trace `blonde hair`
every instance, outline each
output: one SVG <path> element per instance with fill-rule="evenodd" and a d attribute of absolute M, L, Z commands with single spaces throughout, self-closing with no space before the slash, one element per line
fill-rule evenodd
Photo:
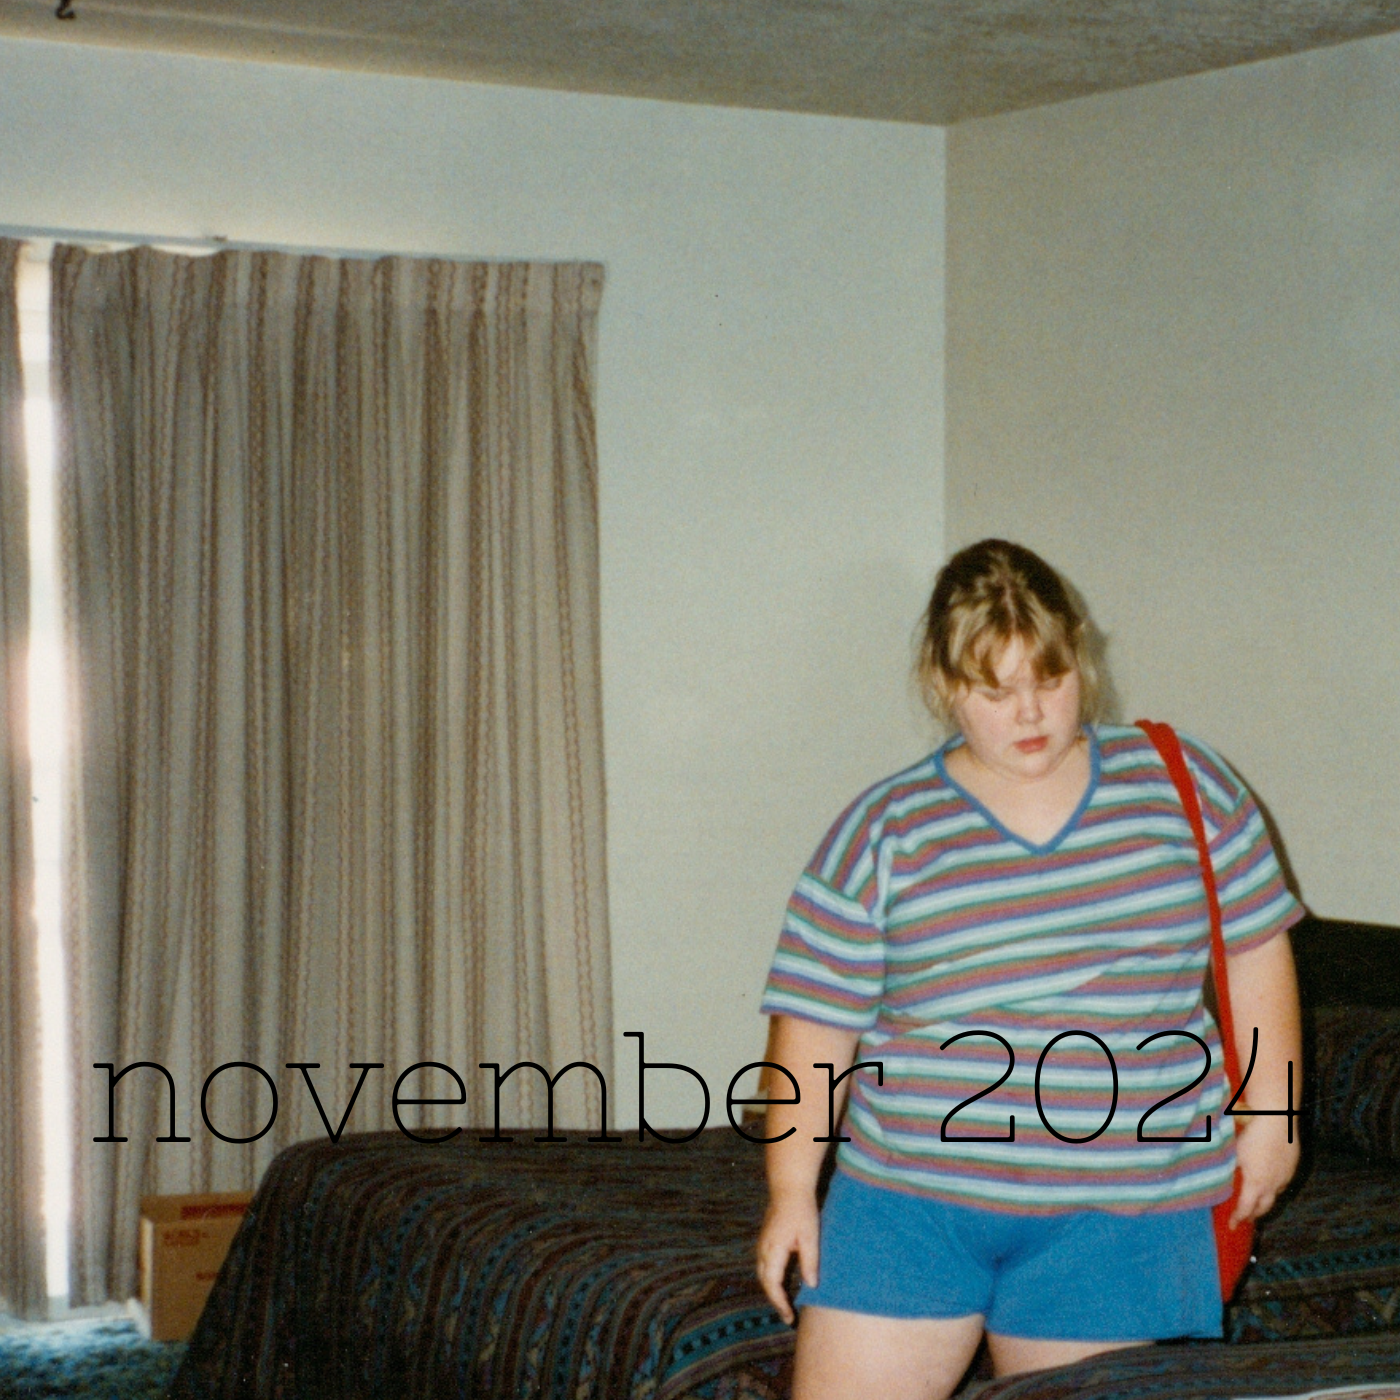
<path fill-rule="evenodd" d="M 996 664 L 1010 641 L 1020 640 L 1037 678 L 1048 679 L 1077 670 L 1081 689 L 1080 720 L 1091 720 L 1099 716 L 1100 680 L 1086 616 L 1057 572 L 1031 550 L 1005 540 L 987 539 L 959 551 L 940 569 L 925 616 L 922 641 L 916 672 L 925 703 L 939 722 L 952 727 L 952 701 L 959 690 L 978 684 L 996 686 Z"/>

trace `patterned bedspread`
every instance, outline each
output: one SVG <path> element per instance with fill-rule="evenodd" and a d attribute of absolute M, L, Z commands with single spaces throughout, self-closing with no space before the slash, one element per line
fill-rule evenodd
<path fill-rule="evenodd" d="M 968 1392 L 963 1400 L 1232 1400 L 1236 1397 L 1299 1397 L 1325 1390 L 1368 1386 L 1367 1400 L 1400 1400 L 1400 1334 L 1380 1333 L 1339 1342 L 1335 1339 L 1237 1346 L 1220 1343 L 1191 1343 L 1141 1347 L 1107 1354 L 1075 1365 L 994 1381 Z"/>
<path fill-rule="evenodd" d="M 670 1400 L 750 1363 L 785 1362 L 793 1340 L 752 1279 L 752 1250 L 764 1204 L 760 1151 L 725 1128 L 685 1144 L 589 1144 L 578 1133 L 566 1144 L 535 1144 L 523 1129 L 513 1143 L 481 1143 L 466 1134 L 435 1148 L 383 1133 L 296 1145 L 275 1159 L 226 1263 L 169 1393 L 172 1400 L 378 1400 L 382 1397 L 467 1397 Z"/>
<path fill-rule="evenodd" d="M 1322 1156 L 1308 1169 L 1301 1183 L 1262 1227 L 1256 1242 L 1257 1257 L 1226 1317 L 1226 1337 L 1233 1342 L 1266 1342 L 1348 1336 L 1387 1330 L 1400 1342 L 1400 1166 L 1391 1162 L 1373 1163 L 1354 1156 Z"/>
<path fill-rule="evenodd" d="M 752 1248 L 764 1202 L 760 1152 L 725 1128 L 683 1145 L 593 1144 L 535 1144 L 526 1130 L 511 1144 L 480 1143 L 465 1135 L 442 1147 L 420 1146 L 394 1134 L 297 1145 L 275 1160 L 225 1266 L 169 1395 L 176 1400 L 348 1400 L 478 1397 L 489 1400 L 784 1400 L 789 1394 L 793 1335 L 768 1307 L 752 1277 Z M 1400 1180 L 1395 1163 L 1352 1156 L 1320 1158 L 1258 1238 L 1258 1258 L 1226 1318 L 1227 1343 L 1137 1349 L 1043 1377 L 995 1383 L 987 1398 L 1055 1400 L 1064 1395 L 1170 1400 L 1271 1394 L 1400 1377 Z"/>

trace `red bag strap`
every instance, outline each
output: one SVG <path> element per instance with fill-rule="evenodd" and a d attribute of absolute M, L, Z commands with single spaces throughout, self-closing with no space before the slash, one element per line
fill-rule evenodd
<path fill-rule="evenodd" d="M 1215 992 L 1217 1022 L 1220 1030 L 1227 1079 L 1233 1087 L 1240 1083 L 1239 1060 L 1235 1042 L 1219 896 L 1198 795 L 1177 734 L 1168 724 L 1140 719 L 1137 724 L 1152 742 L 1161 756 L 1176 788 L 1195 840 L 1206 895 L 1210 925 L 1210 970 Z"/>

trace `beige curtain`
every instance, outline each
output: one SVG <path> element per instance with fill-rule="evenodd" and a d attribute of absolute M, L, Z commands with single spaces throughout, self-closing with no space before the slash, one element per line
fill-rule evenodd
<path fill-rule="evenodd" d="M 441 1061 L 461 1077 L 465 1105 L 402 1112 L 406 1125 L 490 1123 L 494 1080 L 480 1062 L 591 1063 L 611 1079 L 610 983 L 604 878 L 593 385 L 599 266 L 342 260 L 232 251 L 207 258 L 57 248 L 54 260 L 54 367 L 59 405 L 66 618 L 73 644 L 74 746 L 67 847 L 76 1098 L 72 1299 L 84 1303 L 131 1293 L 139 1195 L 145 1192 L 251 1187 L 280 1146 L 327 1132 L 298 1063 L 304 1063 L 334 1129 L 366 1064 L 372 1062 L 346 1130 L 389 1128 L 395 1079 L 417 1061 Z M 557 1085 L 556 1122 L 597 1124 L 595 1077 L 574 1070 Z M 538 1074 L 518 1071 L 502 1093 L 504 1122 L 543 1123 L 545 1102 Z M 107 1141 L 110 1073 L 139 1060 L 163 1065 L 177 1089 L 172 1134 L 165 1081 L 155 1069 L 134 1069 L 116 1088 L 116 1143 Z M 400 1097 L 455 1099 L 458 1086 L 442 1069 L 407 1078 Z"/>
<path fill-rule="evenodd" d="M 0 1306 L 24 1316 L 39 1316 L 47 1305 L 43 1235 L 36 928 L 33 919 L 34 877 L 27 719 L 26 646 L 29 623 L 27 481 L 23 425 L 24 398 L 17 303 L 17 278 L 21 244 L 0 238 L 0 891 L 0 1102 L 5 1108 L 0 1114 Z"/>

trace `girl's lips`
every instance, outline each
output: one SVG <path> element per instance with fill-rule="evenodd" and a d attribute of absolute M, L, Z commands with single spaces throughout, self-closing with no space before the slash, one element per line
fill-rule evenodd
<path fill-rule="evenodd" d="M 1047 745 L 1049 739 L 1045 736 L 1018 741 L 1014 746 L 1020 751 L 1027 754 L 1038 752 Z"/>

